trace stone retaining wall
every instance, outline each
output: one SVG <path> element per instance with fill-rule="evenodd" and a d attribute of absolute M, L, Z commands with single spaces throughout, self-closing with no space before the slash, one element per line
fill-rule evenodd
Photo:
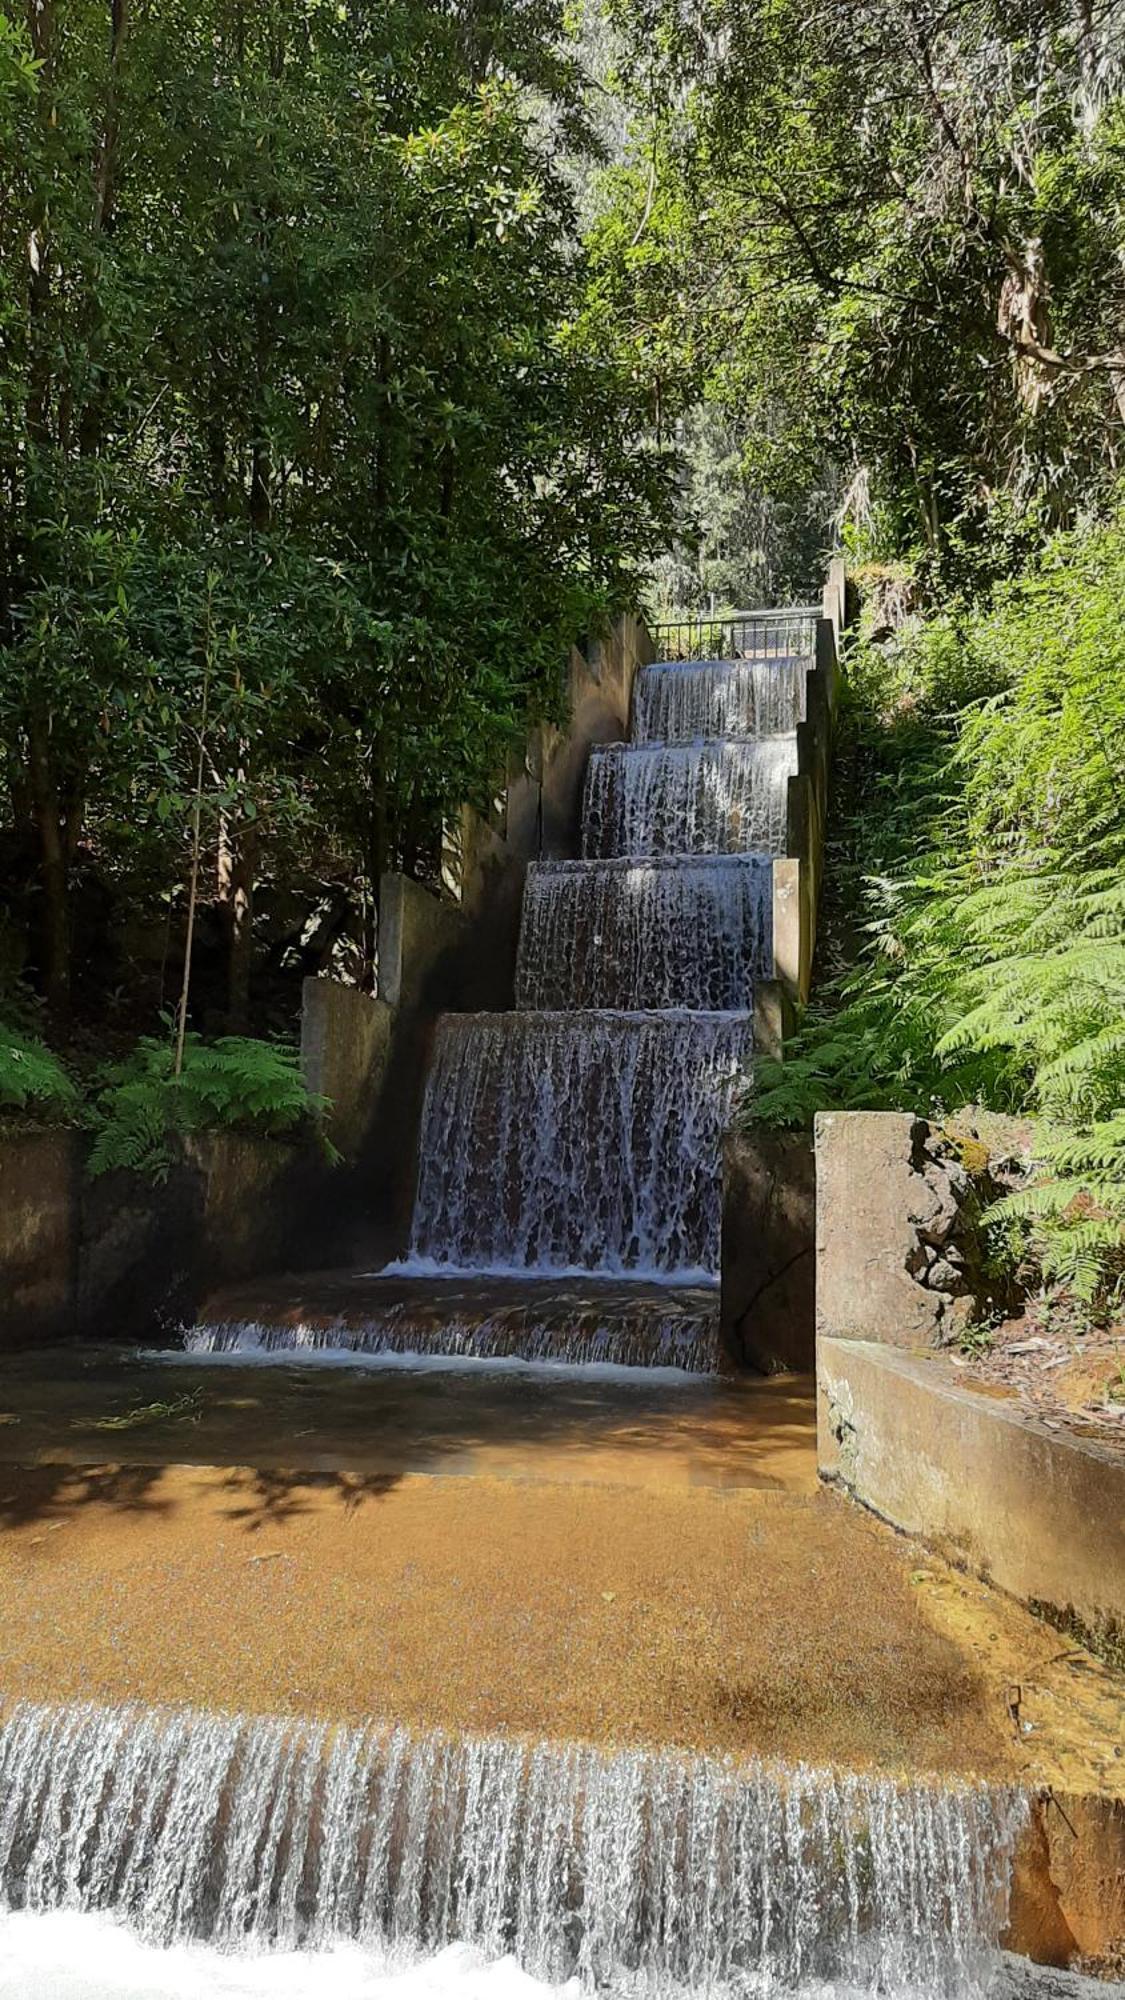
<path fill-rule="evenodd" d="M 838 1341 L 822 1335 L 817 1342 L 818 1462 L 822 1477 L 839 1481 L 879 1516 L 1065 1625 L 1075 1617 L 1093 1641 L 1114 1641 L 1125 1633 L 1125 1462 L 1091 1440 L 1044 1428 L 1041 1422 L 961 1382 L 944 1356 L 913 1354 L 881 1344 Z"/>
<path fill-rule="evenodd" d="M 383 1262 L 405 1251 L 412 1204 L 421 1098 L 434 1024 L 440 1012 L 497 1011 L 512 1006 L 523 884 L 529 860 L 577 855 L 583 783 L 590 747 L 627 735 L 634 673 L 654 655 L 644 621 L 627 614 L 585 656 L 573 648 L 568 667 L 569 726 L 538 725 L 530 734 L 523 754 L 512 762 L 493 823 L 466 807 L 447 854 L 448 893 L 441 896 L 398 874 L 387 874 L 380 885 L 378 992 L 373 998 L 329 979 L 307 979 L 304 988 L 301 1043 L 302 1065 L 309 1088 L 334 1100 L 327 1133 L 346 1161 L 334 1193 L 339 1229 L 346 1239 L 340 1261 Z"/>
<path fill-rule="evenodd" d="M 723 1349 L 732 1362 L 760 1373 L 813 1372 L 815 1349 L 814 1309 L 815 1169 L 811 1138 L 805 1134 L 762 1130 L 728 1134 L 724 1147 L 721 1276 L 721 1333 Z"/>
<path fill-rule="evenodd" d="M 979 1204 L 972 1181 L 953 1144 L 938 1127 L 905 1113 L 822 1113 L 814 1122 L 817 1171 L 817 1330 L 824 1335 L 909 1347 L 946 1344 L 962 1330 L 971 1298 L 977 1250 L 974 1225 Z"/>
<path fill-rule="evenodd" d="M 797 729 L 797 773 L 790 778 L 788 792 L 786 856 L 774 863 L 773 935 L 775 976 L 793 1000 L 807 1001 L 811 986 L 827 816 L 832 735 L 838 703 L 840 653 L 845 620 L 845 566 L 842 557 L 831 562 L 823 596 L 823 613 L 816 625 L 814 669 L 808 674 L 806 719 Z"/>
<path fill-rule="evenodd" d="M 48 1339 L 64 1332 L 72 1307 L 76 1278 L 77 1239 L 75 1225 L 77 1195 L 74 1135 L 69 1132 L 10 1132 L 0 1137 L 0 1347 L 15 1345 L 24 1326 L 32 1329 L 32 1337 Z"/>

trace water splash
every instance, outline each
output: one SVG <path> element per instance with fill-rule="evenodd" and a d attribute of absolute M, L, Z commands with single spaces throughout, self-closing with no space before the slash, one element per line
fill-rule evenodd
<path fill-rule="evenodd" d="M 805 719 L 807 674 L 813 663 L 811 656 L 798 658 L 731 662 L 711 661 L 686 664 L 654 665 L 643 668 L 635 679 L 631 738 L 635 744 L 679 744 L 724 737 L 772 736 L 792 731 Z"/>
<path fill-rule="evenodd" d="M 245 1320 L 209 1323 L 191 1328 L 184 1341 L 187 1353 L 262 1356 L 273 1354 L 406 1357 L 413 1361 L 442 1356 L 450 1362 L 519 1362 L 599 1369 L 669 1369 L 697 1375 L 717 1373 L 720 1366 L 718 1305 L 688 1312 L 678 1307 L 673 1293 L 665 1309 L 646 1301 L 630 1302 L 617 1291 L 603 1309 L 595 1304 L 548 1314 L 526 1300 L 471 1316 L 454 1305 L 425 1320 L 404 1305 L 364 1320 L 344 1318 L 276 1323 Z"/>
<path fill-rule="evenodd" d="M 345 1939 L 427 1953 L 459 1940 L 498 1957 L 511 1952 L 535 1977 L 624 1991 L 757 1995 L 835 1979 L 871 1991 L 973 1992 L 1004 1920 L 1011 1859 L 1028 1810 L 1019 1793 L 969 1785 L 946 1788 L 661 1753 L 410 1734 L 402 1729 L 145 1709 L 18 1706 L 0 1729 L 0 1897 L 10 1909 L 110 1911 L 161 1945 L 199 1938 L 229 1950 L 314 1948 Z"/>
<path fill-rule="evenodd" d="M 423 1106 L 419 1172 L 411 1249 L 414 1258 L 457 1269 L 686 1274 L 718 1270 L 720 1211 L 719 1154 L 731 1099 L 751 1044 L 751 1020 L 747 1014 L 606 1012 L 444 1016 L 438 1030 Z"/>
<path fill-rule="evenodd" d="M 772 970 L 772 870 L 766 856 L 677 857 L 660 861 L 554 862 L 531 866 L 525 890 L 516 983 L 516 1005 L 522 1009 L 611 1008 L 742 1010 L 750 1006 L 754 981 Z"/>
<path fill-rule="evenodd" d="M 791 735 L 762 739 L 731 739 L 689 746 L 647 746 L 609 745 L 591 750 L 586 779 L 583 810 L 583 851 L 587 858 L 618 856 L 649 857 L 672 854 L 784 853 L 786 843 L 788 780 L 797 770 L 796 737 Z"/>

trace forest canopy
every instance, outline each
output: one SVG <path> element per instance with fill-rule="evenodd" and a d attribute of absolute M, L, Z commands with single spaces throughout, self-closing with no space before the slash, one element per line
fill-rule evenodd
<path fill-rule="evenodd" d="M 528 714 L 557 711 L 567 646 L 637 591 L 639 567 L 660 542 L 668 481 L 627 368 L 574 328 L 585 279 L 573 171 L 593 147 L 582 74 L 554 0 L 488 0 L 467 10 L 430 0 L 337 6 L 317 0 L 32 0 L 0 21 L 0 747 L 5 763 L 4 949 L 9 975 L 27 973 L 62 1020 L 74 991 L 119 982 L 129 954 L 115 931 L 181 916 L 197 805 L 211 914 L 228 935 L 226 982 L 208 996 L 236 1030 L 247 1021 L 255 914 L 273 894 L 275 940 L 336 934 L 343 903 L 361 961 L 373 957 L 373 900 L 384 867 L 432 872 L 443 816 L 487 790 Z"/>
<path fill-rule="evenodd" d="M 814 1005 L 782 1064 L 759 1062 L 746 1116 L 799 1125 L 821 1108 L 884 1106 L 945 1116 L 971 1105 L 1035 1116 L 1043 1178 L 1007 1205 L 1004 1224 L 1029 1235 L 1040 1270 L 1108 1310 L 1125 1275 L 1125 666 L 1121 641 L 1125 406 L 1125 10 L 1114 0 L 845 0 L 816 8 L 791 0 L 613 0 L 624 75 L 642 115 L 593 238 L 601 307 L 645 359 L 654 409 L 681 409 L 702 440 L 692 466 L 707 528 L 753 521 L 756 542 L 722 550 L 705 534 L 674 571 L 678 593 L 706 606 L 731 556 L 771 594 L 808 588 L 811 553 L 841 534 L 864 613 L 849 647 L 832 819 L 831 920 L 822 941 Z"/>

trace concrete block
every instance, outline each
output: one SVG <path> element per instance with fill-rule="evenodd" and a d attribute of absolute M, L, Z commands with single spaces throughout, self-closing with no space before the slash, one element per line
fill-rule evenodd
<path fill-rule="evenodd" d="M 294 1259 L 301 1261 L 302 1221 L 308 1204 L 299 1197 L 299 1184 L 324 1179 L 328 1172 L 305 1147 L 250 1133 L 229 1131 L 200 1134 L 187 1146 L 188 1161 L 202 1178 L 200 1263 L 207 1283 L 231 1281 L 258 1273 L 265 1268 L 291 1267 Z"/>
<path fill-rule="evenodd" d="M 817 1193 L 816 1256 L 817 1332 L 830 1338 L 876 1341 L 903 1347 L 927 1346 L 936 1342 L 946 1307 L 941 1293 L 926 1290 L 910 1273 L 909 1265 L 919 1239 L 912 1212 L 930 1191 L 915 1164 L 918 1137 L 929 1128 L 906 1113 L 820 1113 L 815 1122 Z"/>
<path fill-rule="evenodd" d="M 391 1007 L 412 1009 L 445 1006 L 455 993 L 457 973 L 469 936 L 469 918 L 457 903 L 437 896 L 423 886 L 396 871 L 383 876 L 380 886 L 378 957 L 378 997 Z"/>
<path fill-rule="evenodd" d="M 786 857 L 773 861 L 772 923 L 774 977 L 792 1001 L 802 998 L 801 977 L 802 956 L 801 921 L 801 862 L 795 858 Z"/>
<path fill-rule="evenodd" d="M 785 1039 L 793 1032 L 795 1013 L 791 999 L 781 984 L 775 980 L 760 980 L 755 983 L 753 998 L 754 1051 L 777 1061 L 783 1059 Z"/>
<path fill-rule="evenodd" d="M 724 1142 L 721 1277 L 721 1331 L 724 1350 L 733 1360 L 767 1375 L 790 1370 L 809 1373 L 814 1365 L 815 1337 L 814 1273 L 815 1221 L 815 1172 L 812 1142 L 807 1134 L 762 1129 L 729 1134 Z"/>
<path fill-rule="evenodd" d="M 638 667 L 652 657 L 652 644 L 642 620 L 625 615 L 604 638 L 591 644 L 588 658 L 573 648 L 568 669 L 567 722 L 564 730 L 545 725 L 532 732 L 521 767 L 509 782 L 506 839 L 511 852 L 525 861 L 541 857 L 572 858 L 578 853 L 581 803 L 589 750 L 592 744 L 623 740 L 628 731 L 633 680 Z"/>
<path fill-rule="evenodd" d="M 331 980 L 307 977 L 302 988 L 301 1066 L 308 1089 L 332 1102 L 324 1124 L 328 1138 L 346 1160 L 358 1159 L 371 1135 L 389 1059 L 393 1011 L 386 1001 Z"/>
<path fill-rule="evenodd" d="M 78 1137 L 71 1131 L 16 1132 L 0 1136 L 0 1347 L 49 1340 L 66 1331 L 72 1311 L 78 1240 Z"/>
<path fill-rule="evenodd" d="M 1050 1430 L 1005 1402 L 963 1384 L 946 1356 L 916 1356 L 882 1345 L 834 1339 L 821 1332 L 817 1340 L 818 1460 L 822 1475 L 839 1481 L 877 1514 L 1020 1599 L 1064 1618 L 1073 1612 L 1093 1634 L 1125 1631 L 1125 1462 L 1094 1441 Z"/>

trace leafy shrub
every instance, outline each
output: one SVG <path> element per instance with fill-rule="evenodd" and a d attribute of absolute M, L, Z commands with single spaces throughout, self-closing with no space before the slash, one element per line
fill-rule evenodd
<path fill-rule="evenodd" d="M 1107 529 L 1059 538 L 1034 569 L 998 593 L 991 605 L 906 628 L 887 649 L 861 646 L 854 663 L 843 729 L 853 791 L 842 835 L 852 848 L 858 951 L 809 1012 L 782 1065 L 760 1061 L 747 1116 L 773 1123 L 803 1123 L 818 1109 L 869 1107 L 947 1112 L 969 1102 L 1038 1114 L 1038 1173 L 1033 1185 L 997 1205 L 997 1220 L 1024 1224 L 1045 1275 L 1065 1282 L 1091 1304 L 1106 1304 L 1125 1273 L 1125 870 L 1125 513 Z"/>
<path fill-rule="evenodd" d="M 17 1029 L 0 1024 L 0 1116 L 15 1115 L 40 1121 L 65 1120 L 73 1115 L 78 1105 L 78 1094 L 75 1086 L 59 1059 L 39 1040 Z"/>
<path fill-rule="evenodd" d="M 229 1036 L 210 1044 L 191 1034 L 186 1038 L 182 1073 L 175 1075 L 171 1040 L 144 1037 L 126 1060 L 102 1070 L 89 1117 L 95 1136 L 89 1162 L 93 1175 L 124 1168 L 164 1179 L 184 1138 L 208 1130 L 237 1129 L 268 1136 L 284 1136 L 312 1130 L 328 1102 L 309 1093 L 301 1076 L 296 1049 L 281 1043 Z M 319 1143 L 330 1158 L 337 1157 L 322 1135 Z"/>

